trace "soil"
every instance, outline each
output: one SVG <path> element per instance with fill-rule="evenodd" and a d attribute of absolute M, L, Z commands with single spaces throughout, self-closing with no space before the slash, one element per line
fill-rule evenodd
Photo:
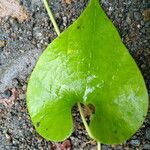
<path fill-rule="evenodd" d="M 13 16 L 7 16 L 0 19 L 0 99 L 9 99 L 5 104 L 0 103 L 0 150 L 44 150 L 63 149 L 62 143 L 57 143 L 44 140 L 35 130 L 31 122 L 26 106 L 25 95 L 26 91 L 27 81 L 40 55 L 50 42 L 57 37 L 51 22 L 45 10 L 41 0 L 20 0 L 19 3 L 27 11 L 29 16 L 28 20 L 21 22 Z M 138 65 L 142 73 L 146 83 L 149 95 L 150 95 L 150 0 L 101 0 L 101 4 L 109 17 L 117 28 L 126 46 Z M 84 9 L 87 4 L 87 0 L 69 0 L 66 4 L 64 0 L 51 0 L 49 2 L 61 31 L 65 30 L 71 23 L 75 21 Z M 150 112 L 149 112 L 143 125 L 133 137 L 123 144 L 114 146 L 106 145 L 102 145 L 102 150 L 150 150 Z M 84 128 L 78 112 L 76 106 L 72 109 L 75 125 L 75 129 L 71 136 L 64 145 L 68 145 L 68 149 L 77 150 L 96 150 L 96 143 L 89 138 Z M 17 99 L 13 99 L 12 95 L 15 88 L 17 95 Z"/>

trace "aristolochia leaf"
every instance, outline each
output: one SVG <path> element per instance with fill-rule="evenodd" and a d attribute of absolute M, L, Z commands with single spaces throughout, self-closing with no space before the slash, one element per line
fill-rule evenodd
<path fill-rule="evenodd" d="M 38 61 L 29 81 L 27 93 L 27 104 L 32 121 L 40 135 L 49 140 L 57 141 L 61 141 L 67 138 L 72 132 L 73 128 L 73 124 L 71 112 L 72 107 L 78 102 L 85 104 L 93 104 L 95 107 L 95 114 L 93 114 L 89 127 L 92 134 L 95 139 L 103 143 L 112 144 L 120 143 L 126 140 L 136 132 L 141 125 L 147 112 L 148 104 L 148 97 L 144 81 L 140 72 L 132 57 L 130 55 L 127 49 L 122 42 L 120 37 L 117 31 L 102 9 L 99 5 L 97 0 L 92 0 L 89 4 L 77 21 L 76 21 L 47 47 L 47 48 L 43 53 Z"/>

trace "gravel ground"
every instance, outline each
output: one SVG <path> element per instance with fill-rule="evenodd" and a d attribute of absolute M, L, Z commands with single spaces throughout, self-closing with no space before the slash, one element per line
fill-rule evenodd
<path fill-rule="evenodd" d="M 0 150 L 49 150 L 58 149 L 60 143 L 49 142 L 45 140 L 37 134 L 32 125 L 26 107 L 25 96 L 27 80 L 39 56 L 51 41 L 56 38 L 56 34 L 44 8 L 41 0 L 20 0 L 20 4 L 24 6 L 29 13 L 30 19 L 25 22 L 19 23 L 18 20 L 11 17 L 6 17 L 0 20 L 0 98 L 7 98 L 11 97 L 11 88 L 16 88 L 19 97 L 13 103 L 12 107 L 6 107 L 0 104 Z M 101 0 L 101 4 L 108 15 L 118 29 L 125 44 L 138 65 L 144 77 L 149 93 L 150 94 L 150 0 Z M 62 0 L 51 0 L 50 3 L 61 31 L 65 30 L 81 13 L 84 9 L 87 3 L 87 0 L 74 0 L 71 4 L 67 4 Z M 150 112 L 149 112 L 145 121 L 145 122 L 139 131 L 129 140 L 125 144 L 114 146 L 102 145 L 102 150 L 150 150 Z M 69 139 L 71 141 L 72 149 L 77 150 L 92 150 L 96 149 L 96 143 L 90 139 L 85 131 L 75 106 L 72 110 L 75 124 L 75 131 Z"/>

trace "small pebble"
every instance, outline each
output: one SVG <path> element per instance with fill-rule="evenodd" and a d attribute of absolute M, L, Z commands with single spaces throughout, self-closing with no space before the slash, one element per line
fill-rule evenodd
<path fill-rule="evenodd" d="M 6 90 L 5 90 L 3 94 L 3 98 L 9 98 L 12 94 L 12 92 L 8 89 Z"/>
<path fill-rule="evenodd" d="M 140 28 L 140 25 L 138 23 L 137 27 Z"/>
<path fill-rule="evenodd" d="M 4 47 L 6 44 L 6 42 L 2 40 L 0 40 L 0 48 Z"/>
<path fill-rule="evenodd" d="M 140 141 L 138 140 L 131 140 L 130 143 L 133 147 L 139 146 L 140 145 Z"/>
<path fill-rule="evenodd" d="M 150 20 L 150 9 L 147 9 L 143 11 L 144 20 L 146 21 Z"/>
<path fill-rule="evenodd" d="M 24 94 L 20 94 L 19 97 L 19 99 L 25 99 L 26 95 Z"/>

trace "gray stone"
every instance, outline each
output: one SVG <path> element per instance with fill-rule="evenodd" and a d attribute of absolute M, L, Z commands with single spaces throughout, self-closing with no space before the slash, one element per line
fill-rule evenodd
<path fill-rule="evenodd" d="M 3 98 L 9 98 L 12 94 L 12 92 L 8 89 L 6 90 L 5 90 L 3 94 Z"/>
<path fill-rule="evenodd" d="M 138 140 L 131 140 L 130 143 L 133 147 L 139 146 L 140 145 L 140 141 Z"/>
<path fill-rule="evenodd" d="M 148 127 L 145 132 L 146 139 L 150 141 L 150 127 Z"/>
<path fill-rule="evenodd" d="M 143 146 L 143 150 L 150 150 L 150 144 L 146 144 Z"/>

